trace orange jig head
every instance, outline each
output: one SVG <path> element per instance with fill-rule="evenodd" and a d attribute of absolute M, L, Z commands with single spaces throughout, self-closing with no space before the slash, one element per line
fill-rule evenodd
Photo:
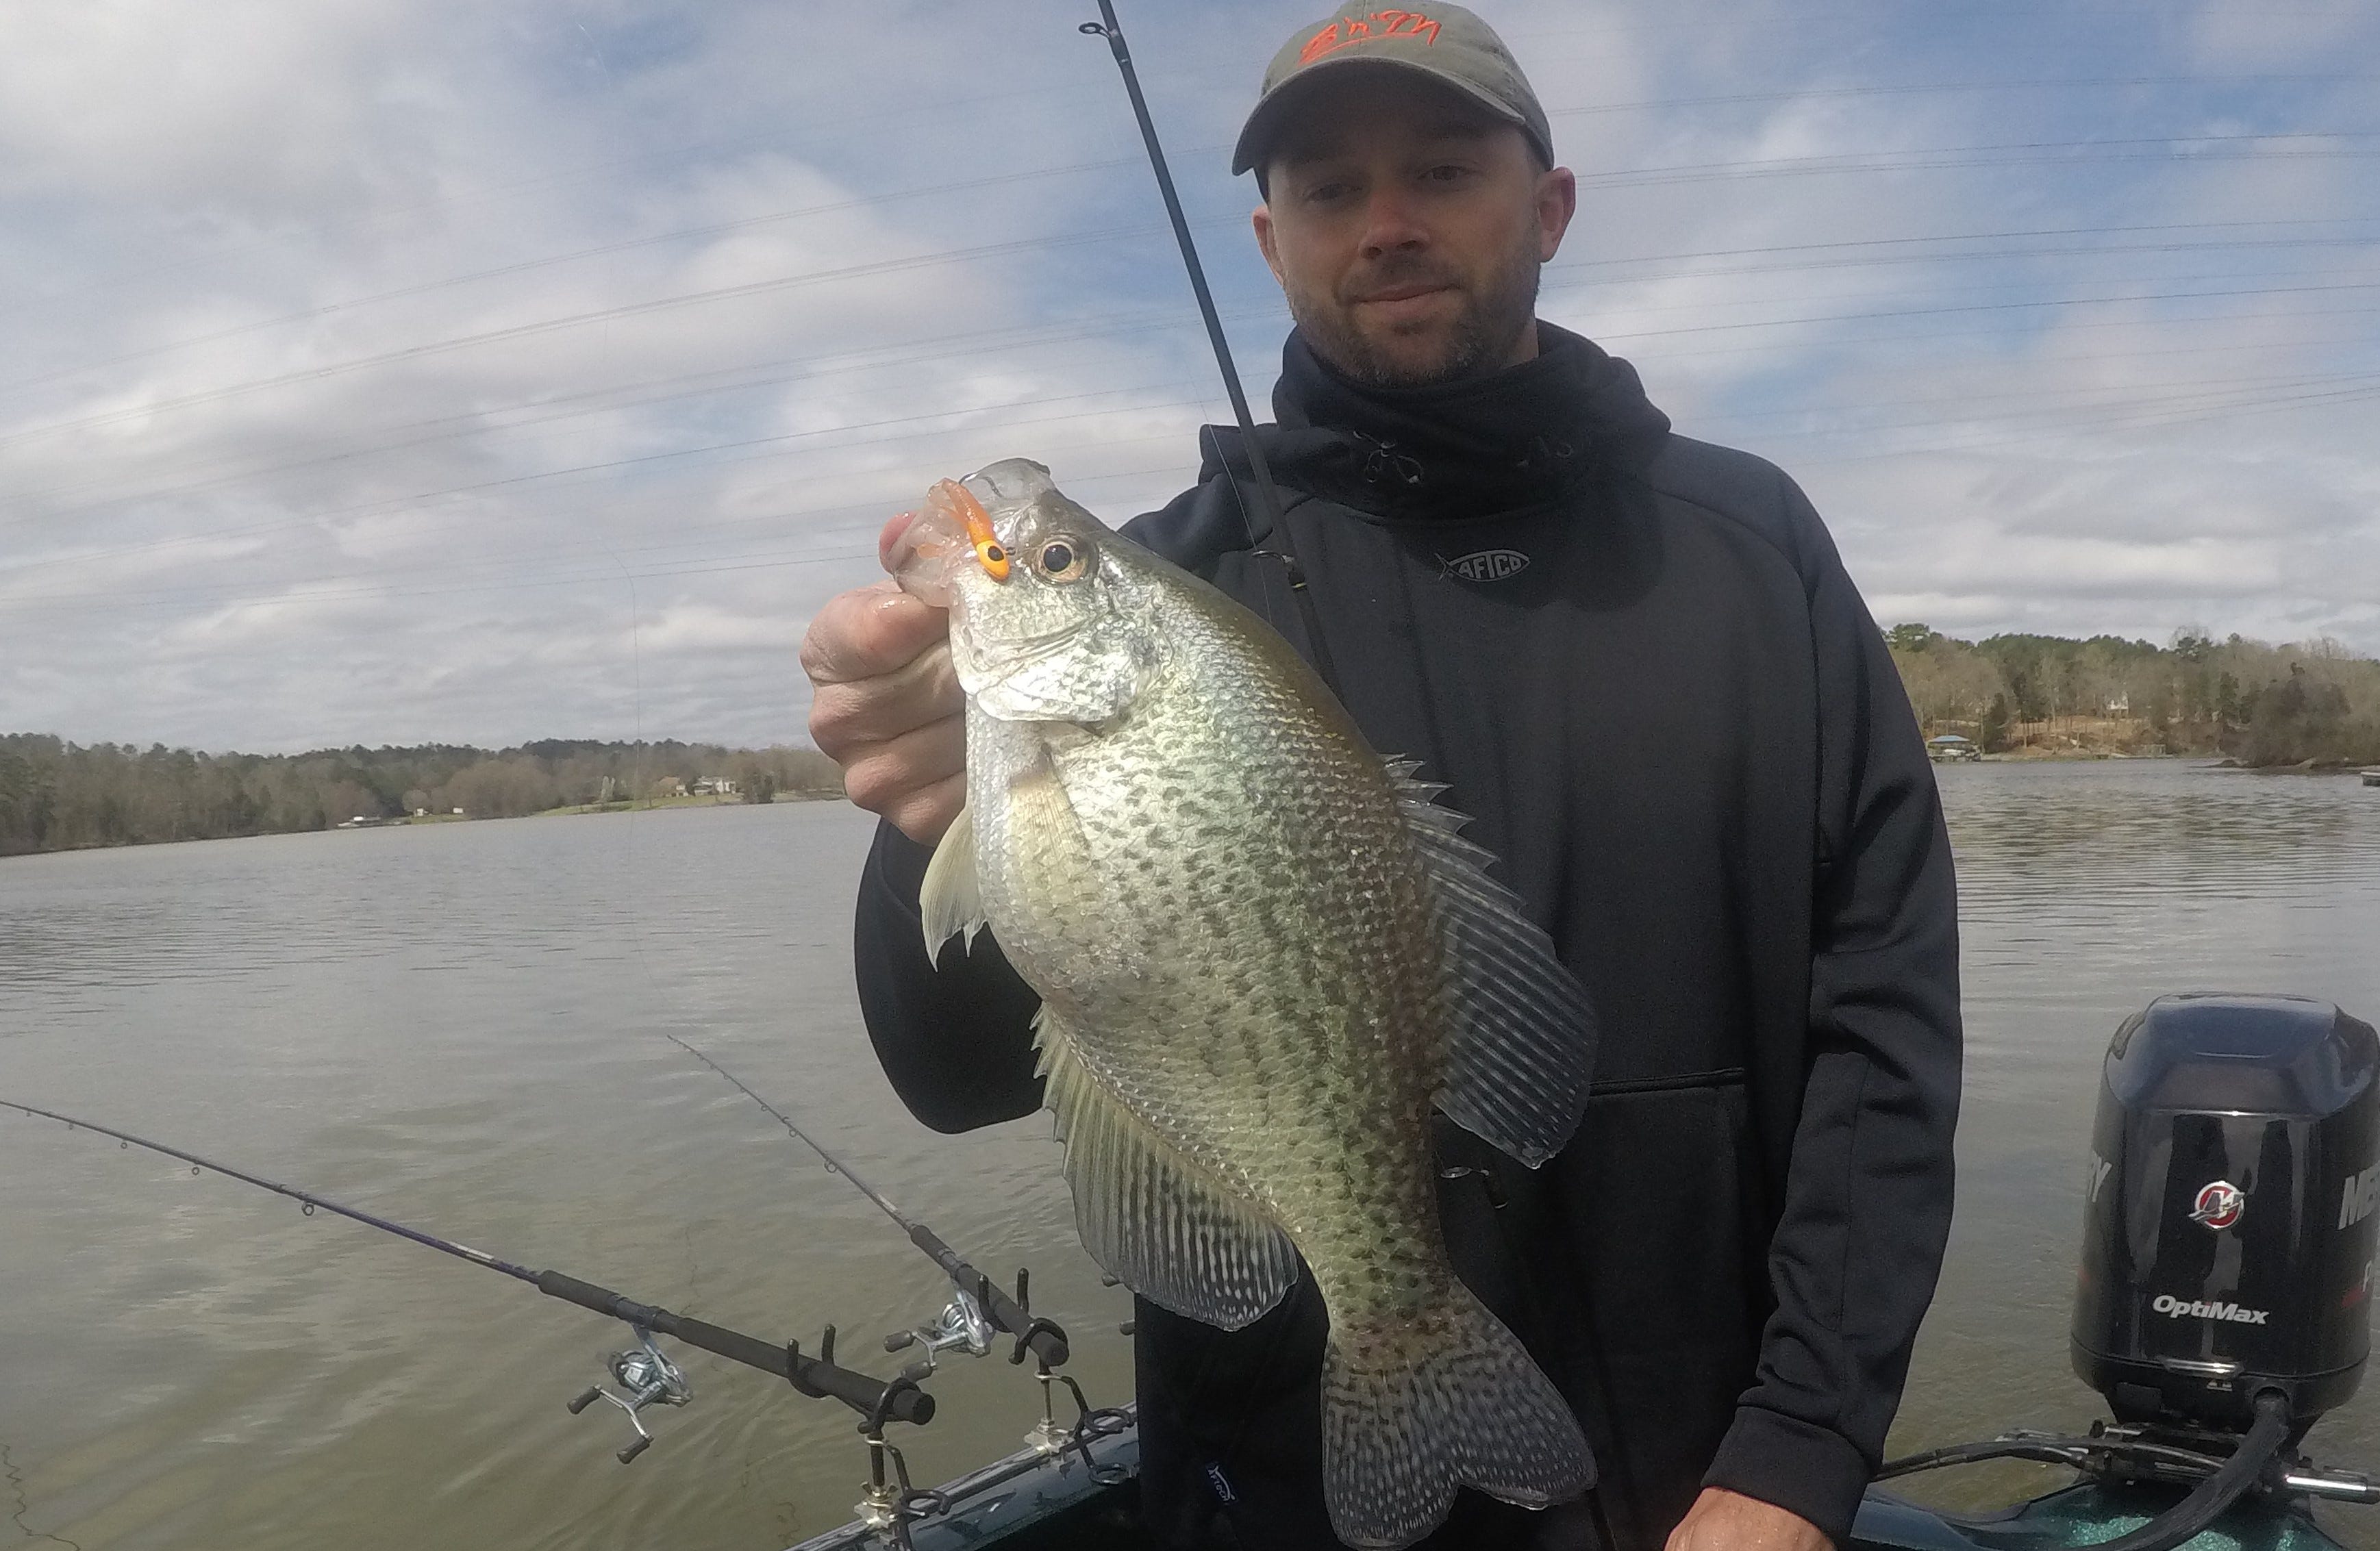
<path fill-rule="evenodd" d="M 953 480 L 944 479 L 936 485 L 932 495 L 960 517 L 981 566 L 996 581 L 1004 581 L 1010 574 L 1011 558 L 995 535 L 989 514 L 971 491 Z"/>

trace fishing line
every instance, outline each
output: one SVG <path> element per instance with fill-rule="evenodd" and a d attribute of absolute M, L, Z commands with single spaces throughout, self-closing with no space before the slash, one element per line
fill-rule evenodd
<path fill-rule="evenodd" d="M 9 1518 L 26 1540 L 44 1540 L 69 1547 L 71 1551 L 83 1551 L 78 1542 L 51 1533 L 32 1530 L 24 1520 L 30 1509 L 23 1475 L 11 1458 L 9 1444 L 0 1440 L 0 1479 L 4 1479 L 16 1504 Z"/>
<path fill-rule="evenodd" d="M 631 1299 L 610 1289 L 552 1270 L 535 1270 L 451 1240 L 173 1145 L 109 1126 L 1 1097 L 0 1107 L 117 1140 L 123 1148 L 137 1147 L 189 1165 L 193 1176 L 207 1170 L 298 1202 L 306 1216 L 328 1212 L 530 1285 L 541 1292 L 632 1326 L 640 1334 L 670 1335 L 698 1348 L 789 1380 L 796 1389 L 814 1398 L 832 1398 L 880 1424 L 888 1419 L 921 1424 L 931 1419 L 935 1402 L 906 1375 L 886 1383 L 833 1364 L 832 1326 L 817 1358 L 804 1356 L 797 1342 L 779 1345 Z"/>
<path fill-rule="evenodd" d="M 0 1107 L 59 1121 L 72 1130 L 87 1130 L 190 1165 L 193 1175 L 206 1169 L 299 1202 L 310 1216 L 319 1208 L 533 1284 L 540 1274 L 464 1244 L 417 1230 L 294 1187 L 241 1170 L 211 1158 L 109 1127 L 11 1099 L 0 1098 Z"/>
<path fill-rule="evenodd" d="M 664 1028 L 659 1032 L 750 1098 L 820 1157 L 830 1173 L 840 1175 L 907 1234 L 911 1241 L 940 1266 L 958 1290 L 975 1299 L 997 1328 L 1019 1339 L 1011 1362 L 1020 1361 L 1024 1352 L 1032 1351 L 1047 1369 L 1063 1365 L 1070 1354 L 1065 1332 L 1049 1320 L 1031 1315 L 1026 1297 L 1029 1284 L 1025 1273 L 1018 1272 L 1018 1293 L 1014 1299 L 962 1257 L 925 1224 L 911 1218 L 747 1083 L 704 1051 Z"/>

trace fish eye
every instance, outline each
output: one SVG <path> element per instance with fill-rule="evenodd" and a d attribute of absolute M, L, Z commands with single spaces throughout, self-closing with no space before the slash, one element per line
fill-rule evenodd
<path fill-rule="evenodd" d="M 1061 538 L 1049 540 L 1042 544 L 1036 556 L 1036 567 L 1048 578 L 1054 581 L 1070 581 L 1080 578 L 1087 569 L 1087 556 L 1083 548 L 1074 540 Z"/>

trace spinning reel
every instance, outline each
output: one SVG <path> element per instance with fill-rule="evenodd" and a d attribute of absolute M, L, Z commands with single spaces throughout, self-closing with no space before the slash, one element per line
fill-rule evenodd
<path fill-rule="evenodd" d="M 614 1383 L 627 1393 L 624 1395 L 600 1386 L 591 1387 L 567 1403 L 567 1411 L 577 1415 L 600 1399 L 622 1409 L 637 1434 L 636 1440 L 615 1452 L 621 1464 L 630 1463 L 654 1442 L 638 1413 L 650 1405 L 682 1406 L 691 1400 L 691 1388 L 681 1369 L 655 1345 L 651 1332 L 640 1324 L 631 1327 L 639 1345 L 612 1354 L 607 1364 Z"/>

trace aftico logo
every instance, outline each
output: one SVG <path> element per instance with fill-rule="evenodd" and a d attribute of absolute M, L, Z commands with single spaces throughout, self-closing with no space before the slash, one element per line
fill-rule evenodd
<path fill-rule="evenodd" d="M 2175 1318 L 2191 1317 L 2228 1321 L 2243 1324 L 2264 1325 L 2268 1322 L 2269 1311 L 2250 1309 L 2233 1303 L 2221 1302 L 2185 1301 L 2169 1295 L 2158 1295 L 2152 1303 L 2154 1312 Z"/>
<path fill-rule="evenodd" d="M 1526 554 L 1511 549 L 1494 549 L 1469 553 L 1442 563 L 1448 571 L 1467 580 L 1477 582 L 1503 580 L 1524 570 L 1531 562 Z"/>

